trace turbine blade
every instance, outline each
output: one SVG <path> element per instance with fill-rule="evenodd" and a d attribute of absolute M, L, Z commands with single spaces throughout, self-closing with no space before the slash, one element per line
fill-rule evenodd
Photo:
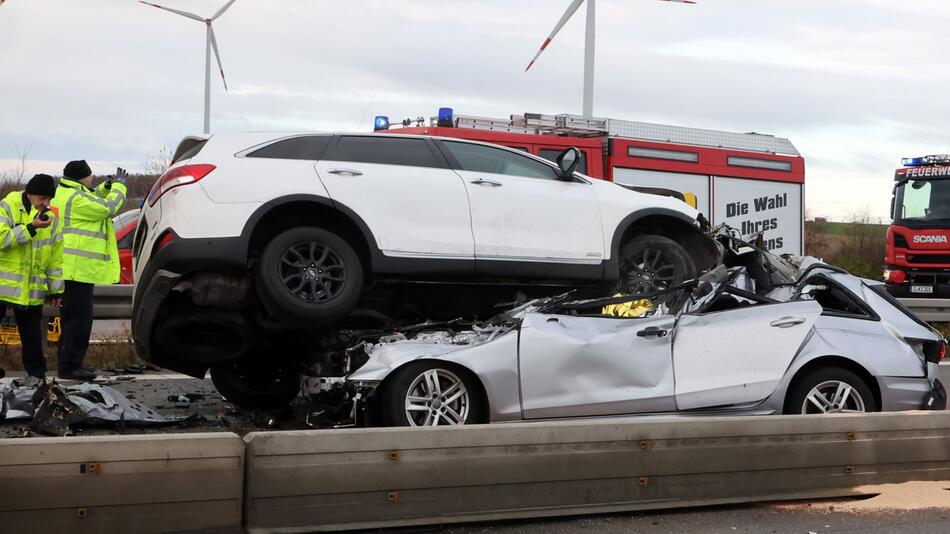
<path fill-rule="evenodd" d="M 222 15 L 236 0 L 230 0 L 220 9 L 214 14 L 211 18 L 212 21 L 216 19 Z"/>
<path fill-rule="evenodd" d="M 697 2 L 692 0 L 658 0 L 661 1 L 672 2 L 690 4 L 697 4 Z"/>
<path fill-rule="evenodd" d="M 210 32 L 209 33 L 211 43 L 218 66 L 219 70 L 226 92 L 228 91 L 227 84 L 221 61 L 220 55 L 213 28 L 214 27 L 209 25 Z"/>
<path fill-rule="evenodd" d="M 139 0 L 140 3 L 174 13 L 184 16 L 188 18 L 202 22 L 205 22 L 205 19 L 197 15 L 187 12 L 171 8 L 166 7 L 156 4 Z"/>
<path fill-rule="evenodd" d="M 548 36 L 542 44 L 540 48 L 526 68 L 525 73 L 529 70 L 556 35 L 573 15 L 584 1 L 585 0 L 573 0 L 556 25 L 553 30 Z"/>

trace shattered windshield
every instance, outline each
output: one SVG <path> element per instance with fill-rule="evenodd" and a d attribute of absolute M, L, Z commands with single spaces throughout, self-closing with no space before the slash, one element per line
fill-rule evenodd
<path fill-rule="evenodd" d="M 899 183 L 895 189 L 895 200 L 893 217 L 895 221 L 913 221 L 917 222 L 938 221 L 944 221 L 950 219 L 950 180 L 926 178 L 928 179 L 910 180 Z"/>

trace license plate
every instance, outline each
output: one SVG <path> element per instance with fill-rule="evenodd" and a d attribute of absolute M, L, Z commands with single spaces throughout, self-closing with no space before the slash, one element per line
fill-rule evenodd
<path fill-rule="evenodd" d="M 912 285 L 910 288 L 910 293 L 925 294 L 933 294 L 934 290 L 933 286 Z"/>

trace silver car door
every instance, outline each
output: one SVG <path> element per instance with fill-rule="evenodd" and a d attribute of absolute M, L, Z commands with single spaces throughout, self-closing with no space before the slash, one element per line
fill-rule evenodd
<path fill-rule="evenodd" d="M 669 315 L 642 319 L 588 317 L 527 313 L 522 323 L 519 344 L 519 370 L 521 383 L 523 412 L 526 419 L 580 416 L 588 416 L 670 411 L 674 410 L 671 350 L 672 329 L 675 323 L 674 317 Z"/>
<path fill-rule="evenodd" d="M 676 383 L 675 392 L 678 409 L 683 410 L 756 402 L 765 399 L 773 392 L 794 358 L 808 337 L 822 311 L 821 306 L 812 300 L 783 303 L 754 305 L 730 310 L 700 314 L 686 314 L 679 319 L 673 344 L 673 357 Z"/>

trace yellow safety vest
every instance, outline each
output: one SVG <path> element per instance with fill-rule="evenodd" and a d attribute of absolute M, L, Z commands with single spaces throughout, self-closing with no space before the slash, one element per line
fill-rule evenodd
<path fill-rule="evenodd" d="M 48 296 L 60 294 L 64 291 L 62 262 L 63 258 L 64 243 L 61 221 L 52 213 L 48 214 L 53 219 L 49 227 L 35 229 L 35 235 L 31 235 L 26 226 L 34 220 L 38 213 L 29 203 L 22 192 L 11 192 L 0 203 L 0 300 L 7 303 L 33 306 L 42 305 Z"/>
<path fill-rule="evenodd" d="M 114 284 L 120 280 L 120 267 L 116 239 L 112 218 L 119 213 L 126 198 L 126 186 L 120 183 L 113 183 L 111 189 L 105 189 L 104 184 L 93 190 L 72 179 L 62 178 L 52 203 L 63 223 L 65 243 L 63 258 L 64 279 L 72 281 L 96 284 Z"/>

